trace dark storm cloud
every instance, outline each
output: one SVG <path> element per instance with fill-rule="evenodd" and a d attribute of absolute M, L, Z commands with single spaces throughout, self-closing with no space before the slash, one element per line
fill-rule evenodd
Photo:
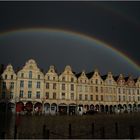
<path fill-rule="evenodd" d="M 140 21 L 140 2 L 74 2 L 69 2 L 0 2 L 0 31 L 3 32 L 9 30 L 20 28 L 39 27 L 49 27 L 60 28 L 79 32 L 96 37 L 101 40 L 107 43 L 112 45 L 123 52 L 127 54 L 136 61 L 139 62 L 140 60 L 139 56 L 140 48 L 139 35 L 140 29 L 139 25 Z M 18 53 L 18 49 L 14 51 Z M 28 55 L 28 52 L 24 55 Z"/>

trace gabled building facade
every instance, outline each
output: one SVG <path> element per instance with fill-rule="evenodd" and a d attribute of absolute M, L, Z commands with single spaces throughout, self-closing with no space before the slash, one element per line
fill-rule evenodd
<path fill-rule="evenodd" d="M 49 70 L 45 73 L 41 71 L 34 59 L 29 59 L 25 64 L 19 71 L 15 72 L 11 64 L 7 65 L 4 71 L 1 75 L 0 88 L 0 104 L 1 108 L 6 105 L 14 112 L 22 113 L 29 112 L 35 113 L 36 112 L 48 114 L 54 114 L 58 113 L 67 114 L 74 114 L 78 112 L 85 112 L 89 110 L 94 110 L 100 112 L 120 112 L 129 111 L 127 112 L 136 111 L 140 111 L 140 78 L 134 79 L 130 76 L 125 78 L 121 73 L 119 76 L 115 76 L 109 71 L 107 75 L 101 76 L 98 70 L 89 73 L 85 73 L 85 71 L 80 72 L 82 73 L 75 74 L 70 66 L 66 66 L 62 73 L 58 74 L 54 66 L 50 66 Z"/>

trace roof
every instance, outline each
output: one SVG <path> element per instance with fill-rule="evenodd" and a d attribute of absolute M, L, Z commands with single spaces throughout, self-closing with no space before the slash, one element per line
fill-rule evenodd
<path fill-rule="evenodd" d="M 80 73 L 78 73 L 75 75 L 78 79 L 82 73 L 81 71 Z"/>
<path fill-rule="evenodd" d="M 120 76 L 113 76 L 114 80 L 117 81 L 119 77 Z"/>
<path fill-rule="evenodd" d="M 104 75 L 100 77 L 104 80 L 106 80 L 107 76 L 108 75 Z"/>
<path fill-rule="evenodd" d="M 93 76 L 94 72 L 94 71 L 87 73 L 86 75 L 88 78 L 89 79 Z"/>

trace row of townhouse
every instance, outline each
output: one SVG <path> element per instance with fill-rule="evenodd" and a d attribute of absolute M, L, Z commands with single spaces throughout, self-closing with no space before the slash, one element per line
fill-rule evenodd
<path fill-rule="evenodd" d="M 58 108 L 59 105 L 66 106 L 67 111 L 69 106 L 75 106 L 79 105 L 84 106 L 88 109 L 92 106 L 98 106 L 99 109 L 102 104 L 103 107 L 108 106 L 116 106 L 120 105 L 122 107 L 126 107 L 130 104 L 130 107 L 136 106 L 140 106 L 140 78 L 134 79 L 130 76 L 125 78 L 121 73 L 119 76 L 113 76 L 109 71 L 107 75 L 101 76 L 97 70 L 89 73 L 82 72 L 77 74 L 73 72 L 70 66 L 66 66 L 63 72 L 59 74 L 56 71 L 54 66 L 50 66 L 50 67 L 47 73 L 42 72 L 38 67 L 34 59 L 29 59 L 20 71 L 15 72 L 11 64 L 7 65 L 7 66 L 1 76 L 0 87 L 0 102 L 2 103 L 6 101 L 15 104 L 22 102 L 24 105 L 29 102 L 33 104 L 40 103 L 42 106 L 47 105 L 46 109 L 50 108 L 50 106 L 55 104 Z"/>

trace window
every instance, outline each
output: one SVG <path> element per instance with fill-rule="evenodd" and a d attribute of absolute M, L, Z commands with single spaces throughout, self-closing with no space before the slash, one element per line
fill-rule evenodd
<path fill-rule="evenodd" d="M 65 90 L 65 84 L 62 84 L 62 90 Z"/>
<path fill-rule="evenodd" d="M 5 89 L 6 89 L 6 82 L 3 82 L 2 84 L 2 88 Z"/>
<path fill-rule="evenodd" d="M 49 99 L 49 92 L 46 92 L 46 99 Z"/>
<path fill-rule="evenodd" d="M 13 92 L 10 92 L 10 99 L 13 99 Z"/>
<path fill-rule="evenodd" d="M 91 92 L 93 92 L 93 86 L 91 86 L 90 89 Z"/>
<path fill-rule="evenodd" d="M 71 84 L 71 91 L 74 91 L 74 84 Z"/>
<path fill-rule="evenodd" d="M 20 82 L 20 88 L 23 88 L 24 86 L 24 81 L 22 79 Z"/>
<path fill-rule="evenodd" d="M 36 93 L 36 98 L 39 99 L 40 99 L 40 92 L 38 90 Z"/>
<path fill-rule="evenodd" d="M 136 91 L 136 89 L 133 89 L 133 95 L 135 95 Z"/>
<path fill-rule="evenodd" d="M 139 89 L 137 89 L 137 95 L 139 95 Z"/>
<path fill-rule="evenodd" d="M 21 77 L 23 78 L 24 77 L 24 73 L 21 73 Z"/>
<path fill-rule="evenodd" d="M 4 92 L 2 92 L 2 98 L 4 99 L 6 97 L 6 93 Z"/>
<path fill-rule="evenodd" d="M 23 98 L 23 90 L 20 90 L 20 92 L 19 97 L 22 98 Z"/>
<path fill-rule="evenodd" d="M 32 79 L 32 71 L 29 71 L 29 79 Z"/>
<path fill-rule="evenodd" d="M 53 92 L 53 99 L 56 99 L 56 94 L 57 93 Z"/>
<path fill-rule="evenodd" d="M 37 82 L 36 88 L 40 88 L 40 82 Z"/>
<path fill-rule="evenodd" d="M 56 83 L 53 83 L 53 89 L 56 89 Z"/>
<path fill-rule="evenodd" d="M 72 82 L 74 82 L 74 78 L 72 76 L 71 81 Z"/>
<path fill-rule="evenodd" d="M 31 98 L 32 94 L 32 92 L 30 91 L 28 91 L 28 98 Z"/>
<path fill-rule="evenodd" d="M 40 79 L 40 75 L 38 75 L 38 81 Z"/>
<path fill-rule="evenodd" d="M 140 96 L 138 96 L 138 101 L 140 101 Z"/>
<path fill-rule="evenodd" d="M 71 100 L 74 100 L 74 93 L 71 93 Z"/>
<path fill-rule="evenodd" d="M 131 96 L 129 96 L 129 101 L 131 101 Z"/>
<path fill-rule="evenodd" d="M 103 87 L 101 87 L 101 93 L 103 93 Z"/>
<path fill-rule="evenodd" d="M 28 88 L 32 88 L 32 81 L 28 81 Z"/>
<path fill-rule="evenodd" d="M 123 89 L 123 93 L 125 94 L 125 89 Z"/>
<path fill-rule="evenodd" d="M 121 96 L 119 94 L 119 101 L 121 101 Z"/>
<path fill-rule="evenodd" d="M 131 90 L 129 89 L 128 88 L 129 92 L 129 96 L 131 94 Z"/>
<path fill-rule="evenodd" d="M 65 93 L 62 93 L 62 99 L 65 99 Z"/>
<path fill-rule="evenodd" d="M 79 100 L 82 100 L 82 94 L 79 94 Z"/>
<path fill-rule="evenodd" d="M 121 93 L 120 88 L 118 88 L 118 93 Z"/>
<path fill-rule="evenodd" d="M 79 91 L 82 92 L 82 85 L 79 85 Z"/>
<path fill-rule="evenodd" d="M 114 93 L 116 93 L 115 87 L 114 89 Z"/>
<path fill-rule="evenodd" d="M 90 100 L 93 101 L 93 95 L 90 95 Z"/>
<path fill-rule="evenodd" d="M 46 83 L 46 89 L 49 89 L 49 83 Z"/>
<path fill-rule="evenodd" d="M 85 96 L 85 100 L 88 100 L 88 96 L 86 94 Z"/>
<path fill-rule="evenodd" d="M 62 77 L 62 81 L 65 81 L 65 77 Z"/>
<path fill-rule="evenodd" d="M 98 87 L 96 85 L 95 90 L 97 93 L 98 91 Z"/>
<path fill-rule="evenodd" d="M 123 101 L 125 101 L 125 96 L 123 96 Z"/>
<path fill-rule="evenodd" d="M 5 75 L 5 79 L 7 79 L 7 75 Z"/>
<path fill-rule="evenodd" d="M 11 82 L 10 85 L 10 89 L 13 89 L 14 87 L 14 82 Z"/>
<path fill-rule="evenodd" d="M 13 75 L 11 75 L 11 79 L 13 79 Z"/>
<path fill-rule="evenodd" d="M 89 87 L 85 86 L 85 92 L 88 92 L 88 88 Z"/>
<path fill-rule="evenodd" d="M 101 95 L 101 101 L 103 101 L 103 95 Z"/>
<path fill-rule="evenodd" d="M 133 96 L 133 101 L 135 101 L 135 96 Z"/>
<path fill-rule="evenodd" d="M 95 84 L 98 84 L 98 79 L 96 79 L 95 82 Z"/>
<path fill-rule="evenodd" d="M 50 80 L 50 76 L 48 76 L 48 80 Z"/>
<path fill-rule="evenodd" d="M 96 101 L 98 101 L 98 95 L 96 95 Z"/>

